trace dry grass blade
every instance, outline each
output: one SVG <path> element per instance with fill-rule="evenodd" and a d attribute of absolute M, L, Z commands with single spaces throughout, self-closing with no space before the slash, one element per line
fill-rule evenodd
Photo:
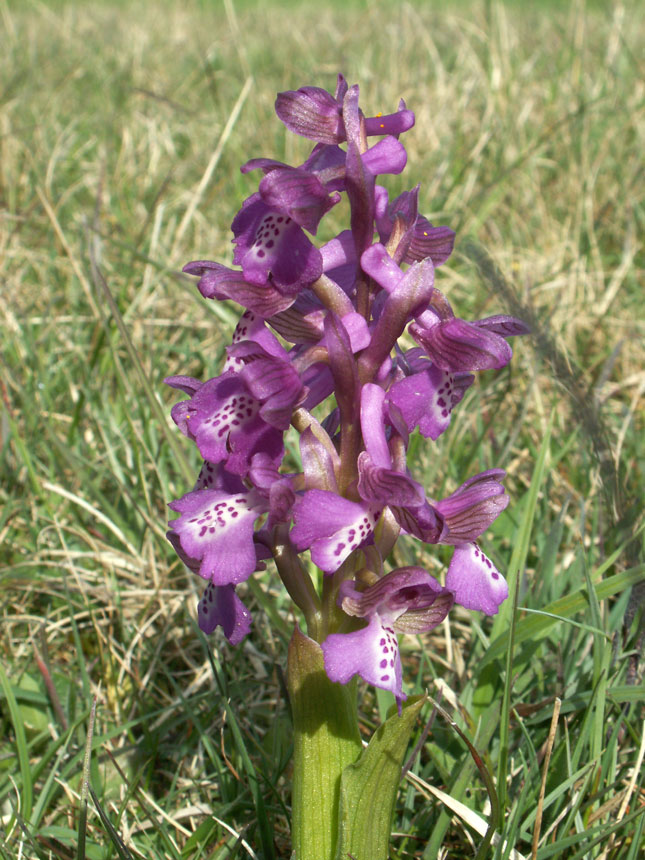
<path fill-rule="evenodd" d="M 532 845 L 532 860 L 536 860 L 542 820 L 544 799 L 546 788 L 546 784 L 553 746 L 556 734 L 561 705 L 561 700 L 556 697 L 554 704 L 553 712 L 545 752 L 543 768 L 535 822 L 534 827 Z"/>

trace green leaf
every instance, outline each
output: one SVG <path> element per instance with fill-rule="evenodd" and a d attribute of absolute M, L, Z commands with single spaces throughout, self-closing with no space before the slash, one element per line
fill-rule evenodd
<path fill-rule="evenodd" d="M 336 858 L 340 860 L 350 856 L 358 860 L 386 860 L 387 856 L 395 799 L 401 776 L 402 763 L 414 724 L 427 697 L 413 698 L 404 706 L 401 716 L 395 714 L 379 727 L 357 762 L 346 767 L 341 778 L 339 810 L 339 837 Z"/>

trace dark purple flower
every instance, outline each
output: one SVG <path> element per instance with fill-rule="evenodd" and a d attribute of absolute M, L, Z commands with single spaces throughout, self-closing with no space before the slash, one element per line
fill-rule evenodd
<path fill-rule="evenodd" d="M 238 645 L 249 632 L 251 625 L 251 614 L 236 593 L 234 585 L 217 586 L 209 582 L 198 604 L 198 623 L 201 630 L 206 634 L 212 633 L 217 626 L 221 626 L 231 645 Z"/>
<path fill-rule="evenodd" d="M 276 113 L 288 129 L 294 133 L 317 142 L 327 144 L 338 144 L 348 139 L 342 114 L 343 100 L 347 92 L 347 85 L 340 75 L 335 96 L 318 87 L 304 87 L 296 91 L 287 91 L 278 94 L 275 105 Z M 414 115 L 412 111 L 407 110 L 403 101 L 395 114 L 374 116 L 365 120 L 365 131 L 366 135 L 399 135 L 414 126 Z"/>
<path fill-rule="evenodd" d="M 405 364 L 408 375 L 392 384 L 387 393 L 387 403 L 390 420 L 402 432 L 410 433 L 417 425 L 422 436 L 435 440 L 449 427 L 452 410 L 461 400 L 474 378 L 471 374 L 449 372 L 441 369 L 424 357 L 420 349 L 415 349 L 407 352 L 404 357 Z"/>
<path fill-rule="evenodd" d="M 296 292 L 281 292 L 272 282 L 252 283 L 244 279 L 243 273 L 226 267 L 213 261 L 202 260 L 189 263 L 183 267 L 183 272 L 192 275 L 199 276 L 198 289 L 205 298 L 222 300 L 229 299 L 234 301 L 264 318 L 270 317 L 288 308 L 295 300 Z"/>
<path fill-rule="evenodd" d="M 422 633 L 433 629 L 444 619 L 454 602 L 453 592 L 442 586 L 422 568 L 407 567 L 394 570 L 360 592 L 356 587 L 357 583 L 349 581 L 342 583 L 339 594 L 339 603 L 348 615 L 367 619 L 367 626 L 350 633 L 337 633 L 329 635 L 322 644 L 326 673 L 333 682 L 346 683 L 356 674 L 369 683 L 393 693 L 399 705 L 406 697 L 402 691 L 401 663 L 396 633 Z"/>
<path fill-rule="evenodd" d="M 261 414 L 263 406 L 262 401 L 252 394 L 241 374 L 233 371 L 228 371 L 221 376 L 210 380 L 199 387 L 190 400 L 177 403 L 171 411 L 173 419 L 196 443 L 203 458 L 212 463 L 225 462 L 228 470 L 243 476 L 248 470 L 252 456 L 260 451 L 266 453 L 279 463 L 283 455 L 282 431 L 266 422 Z"/>
<path fill-rule="evenodd" d="M 281 356 L 271 355 L 258 344 L 251 341 L 246 341 L 229 348 L 229 355 L 242 360 L 244 367 L 240 372 L 240 376 L 252 397 L 260 403 L 259 415 L 268 424 L 280 430 L 286 430 L 289 426 L 293 409 L 304 400 L 307 393 L 297 372 L 286 359 L 286 352 Z"/>
<path fill-rule="evenodd" d="M 322 273 L 322 258 L 319 250 L 312 244 L 298 224 L 290 215 L 272 210 L 257 193 L 247 199 L 233 221 L 232 226 L 236 248 L 234 255 L 234 263 L 241 265 L 243 277 L 249 283 L 260 285 L 270 283 L 280 291 L 293 296 L 304 286 L 315 282 Z"/>
<path fill-rule="evenodd" d="M 502 336 L 455 317 L 441 319 L 432 311 L 428 310 L 415 322 L 410 325 L 409 330 L 412 336 L 420 345 L 436 366 L 447 372 L 466 372 L 505 367 L 512 357 L 512 349 Z"/>

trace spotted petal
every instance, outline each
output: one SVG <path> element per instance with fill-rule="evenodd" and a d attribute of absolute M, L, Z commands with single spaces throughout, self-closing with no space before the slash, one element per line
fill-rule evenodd
<path fill-rule="evenodd" d="M 264 451 L 278 463 L 283 455 L 282 432 L 266 423 L 260 414 L 261 406 L 260 400 L 251 394 L 240 374 L 230 371 L 221 376 L 210 380 L 202 386 L 185 408 L 188 412 L 186 423 L 189 433 L 195 441 L 204 459 L 214 463 L 226 461 L 228 471 L 243 475 L 248 471 L 251 458 L 257 451 Z M 173 418 L 178 418 L 173 410 Z"/>
<path fill-rule="evenodd" d="M 331 681 L 346 684 L 354 675 L 358 675 L 370 684 L 394 693 L 398 703 L 406 698 L 402 690 L 402 672 L 397 637 L 392 626 L 384 624 L 377 612 L 370 617 L 368 625 L 362 629 L 351 633 L 329 635 L 322 644 L 325 670 Z"/>
<path fill-rule="evenodd" d="M 302 286 L 312 283 L 322 275 L 322 257 L 319 250 L 310 242 L 299 225 L 287 214 L 271 210 L 257 193 L 246 200 L 232 223 L 236 246 L 234 262 L 242 267 L 244 277 L 249 283 L 261 285 L 270 280 L 279 289 L 292 295 L 297 293 Z"/>
<path fill-rule="evenodd" d="M 424 369 L 394 383 L 388 392 L 387 401 L 393 422 L 399 415 L 409 433 L 417 426 L 424 437 L 435 440 L 449 427 L 452 410 L 462 399 L 466 389 L 472 384 L 473 376 L 464 374 L 458 375 L 443 370 L 426 360 Z M 393 414 L 392 406 L 398 412 Z"/>
<path fill-rule="evenodd" d="M 170 503 L 169 507 L 182 515 L 168 524 L 178 537 L 182 551 L 190 558 L 200 562 L 198 574 L 218 585 L 236 584 L 247 579 L 256 567 L 256 553 L 253 540 L 254 522 L 268 506 L 259 504 L 256 495 L 249 492 L 231 495 L 221 491 L 204 489 L 190 492 L 179 499 Z"/>
<path fill-rule="evenodd" d="M 325 572 L 332 573 L 337 570 L 351 552 L 362 546 L 373 542 L 373 531 L 382 509 L 366 503 L 355 503 L 329 491 L 316 489 L 305 491 L 303 496 L 296 501 L 294 508 L 295 525 L 290 534 L 291 540 L 299 551 L 310 548 L 312 560 Z"/>
<path fill-rule="evenodd" d="M 476 543 L 469 543 L 456 547 L 446 577 L 446 587 L 455 593 L 455 601 L 466 608 L 482 611 L 488 615 L 497 615 L 499 605 L 508 597 L 508 587 L 506 581 Z"/>
<path fill-rule="evenodd" d="M 249 632 L 251 624 L 251 614 L 236 593 L 234 585 L 216 586 L 210 581 L 198 605 L 198 623 L 200 628 L 204 633 L 209 634 L 213 632 L 217 626 L 221 626 L 227 638 L 232 645 L 238 645 Z"/>

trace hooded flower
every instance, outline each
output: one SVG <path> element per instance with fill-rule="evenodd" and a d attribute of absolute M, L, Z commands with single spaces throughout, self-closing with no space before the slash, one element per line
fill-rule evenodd
<path fill-rule="evenodd" d="M 234 263 L 241 266 L 244 279 L 253 284 L 262 285 L 269 282 L 284 294 L 295 295 L 303 287 L 316 281 L 322 273 L 322 258 L 320 252 L 309 240 L 296 220 L 286 212 L 270 208 L 261 198 L 260 194 L 256 193 L 247 199 L 232 224 L 235 245 Z"/>
<path fill-rule="evenodd" d="M 261 400 L 251 392 L 241 373 L 230 370 L 220 376 L 210 380 L 195 389 L 190 400 L 182 401 L 174 406 L 171 413 L 174 420 L 186 434 L 195 441 L 203 458 L 213 464 L 225 461 L 228 471 L 241 475 L 247 474 L 253 454 L 261 451 L 269 455 L 279 464 L 283 455 L 282 431 L 266 421 L 261 413 L 264 407 Z M 172 377 L 167 382 L 177 388 Z"/>
<path fill-rule="evenodd" d="M 368 620 L 367 626 L 353 632 L 330 634 L 322 644 L 326 673 L 333 682 L 346 683 L 357 674 L 369 683 L 394 693 L 398 706 L 406 698 L 402 691 L 401 663 L 396 633 L 422 633 L 433 629 L 444 619 L 454 602 L 454 595 L 448 588 L 444 588 L 421 567 L 405 567 L 394 570 L 362 591 L 357 590 L 357 582 L 347 581 L 340 586 L 339 603 L 347 614 Z"/>
<path fill-rule="evenodd" d="M 308 139 L 325 144 L 337 144 L 346 140 L 347 136 L 342 109 L 348 86 L 343 76 L 339 74 L 335 97 L 323 89 L 316 87 L 303 87 L 296 91 L 287 91 L 278 94 L 275 105 L 277 115 L 289 130 Z M 365 120 L 365 135 L 399 135 L 414 126 L 414 113 L 406 108 L 405 103 L 401 100 L 398 111 L 394 114 L 371 117 Z"/>

